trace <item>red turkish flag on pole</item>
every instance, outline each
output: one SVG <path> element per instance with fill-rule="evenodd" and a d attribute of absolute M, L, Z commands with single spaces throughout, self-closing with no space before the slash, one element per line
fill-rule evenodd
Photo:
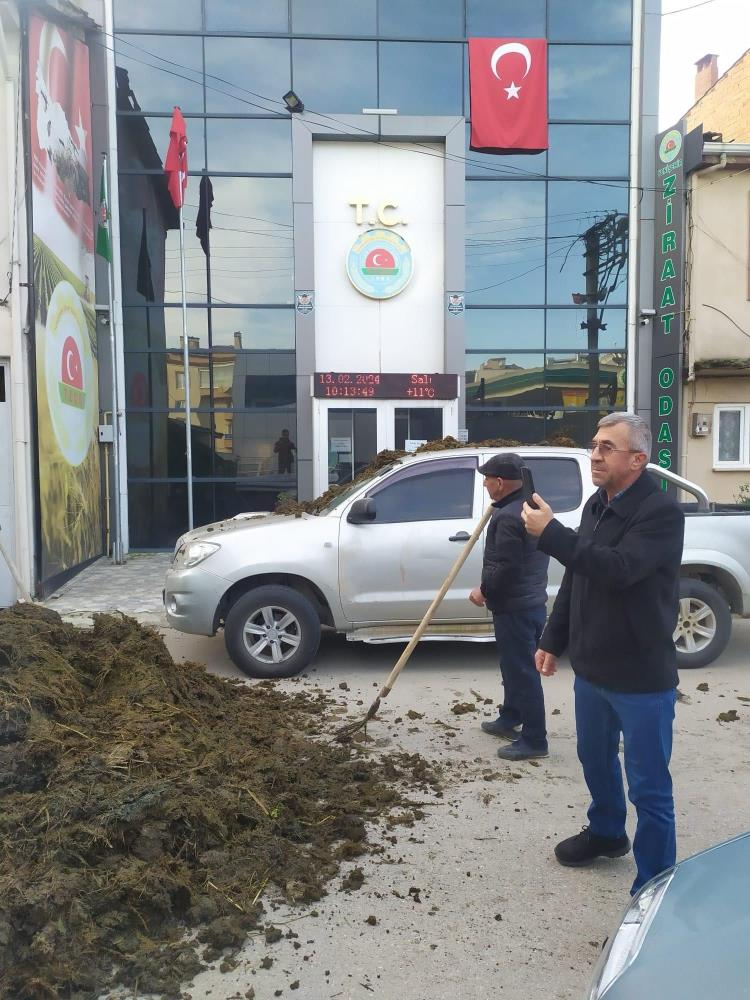
<path fill-rule="evenodd" d="M 475 151 L 496 153 L 511 152 L 534 153 L 548 149 L 547 46 L 545 39 L 501 39 L 475 38 L 469 40 L 470 99 L 471 131 L 470 148 Z"/>
<path fill-rule="evenodd" d="M 184 193 L 186 188 L 188 168 L 186 126 L 180 108 L 175 105 L 170 128 L 170 140 L 164 164 L 164 169 L 167 176 L 168 190 L 176 208 L 181 208 L 184 203 Z"/>

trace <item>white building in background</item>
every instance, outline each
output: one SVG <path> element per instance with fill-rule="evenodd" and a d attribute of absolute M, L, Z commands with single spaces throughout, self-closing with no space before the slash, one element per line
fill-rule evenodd
<path fill-rule="evenodd" d="M 0 542 L 15 566 L 25 589 L 34 590 L 33 550 L 35 501 L 33 486 L 34 451 L 30 383 L 30 343 L 28 335 L 26 176 L 21 135 L 22 112 L 20 23 L 17 4 L 4 2 L 0 4 L 0 134 L 3 138 L 0 148 Z M 0 554 L 0 607 L 16 601 L 17 589 L 13 574 L 5 558 Z"/>

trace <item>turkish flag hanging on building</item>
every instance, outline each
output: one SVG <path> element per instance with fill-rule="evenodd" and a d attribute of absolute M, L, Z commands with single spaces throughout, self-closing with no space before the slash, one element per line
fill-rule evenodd
<path fill-rule="evenodd" d="M 176 208 L 181 208 L 184 203 L 184 194 L 187 182 L 188 167 L 186 126 L 180 108 L 175 105 L 170 130 L 170 139 L 164 165 L 169 193 Z"/>
<path fill-rule="evenodd" d="M 536 153 L 548 149 L 547 46 L 546 39 L 501 39 L 475 38 L 469 40 L 470 101 L 471 131 L 470 148 L 475 151 L 497 153 L 511 152 Z"/>

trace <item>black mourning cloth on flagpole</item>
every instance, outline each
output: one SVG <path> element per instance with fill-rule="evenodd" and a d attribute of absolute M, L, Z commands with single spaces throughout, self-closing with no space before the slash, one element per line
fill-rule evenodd
<path fill-rule="evenodd" d="M 209 231 L 212 227 L 210 214 L 212 205 L 214 200 L 211 180 L 208 175 L 203 175 L 200 182 L 199 193 L 199 202 L 196 226 L 196 233 L 204 252 L 208 257 L 209 249 Z"/>
<path fill-rule="evenodd" d="M 147 234 L 146 209 L 142 209 L 142 231 L 138 261 L 136 289 L 149 302 L 155 301 L 155 295 L 153 283 L 151 262 L 148 247 Z"/>

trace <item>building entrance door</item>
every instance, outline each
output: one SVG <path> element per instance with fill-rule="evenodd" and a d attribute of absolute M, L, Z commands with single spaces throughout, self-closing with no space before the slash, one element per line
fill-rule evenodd
<path fill-rule="evenodd" d="M 345 407 L 326 400 L 314 399 L 314 496 L 320 496 L 330 485 L 349 482 L 370 463 L 381 450 L 404 450 L 408 441 L 430 441 L 457 434 L 456 400 L 426 403 L 398 400 L 365 401 L 351 400 Z"/>
<path fill-rule="evenodd" d="M 350 483 L 377 455 L 377 412 L 375 408 L 349 408 L 331 407 L 328 411 L 327 445 L 328 461 L 328 485 Z"/>
<path fill-rule="evenodd" d="M 10 368 L 7 361 L 0 361 L 0 442 L 4 443 L 0 451 L 0 536 L 4 547 L 14 559 L 15 553 L 14 483 L 13 472 L 13 454 L 11 426 L 10 383 Z M 7 607 L 15 603 L 17 595 L 16 585 L 5 561 L 0 555 L 0 607 Z"/>

